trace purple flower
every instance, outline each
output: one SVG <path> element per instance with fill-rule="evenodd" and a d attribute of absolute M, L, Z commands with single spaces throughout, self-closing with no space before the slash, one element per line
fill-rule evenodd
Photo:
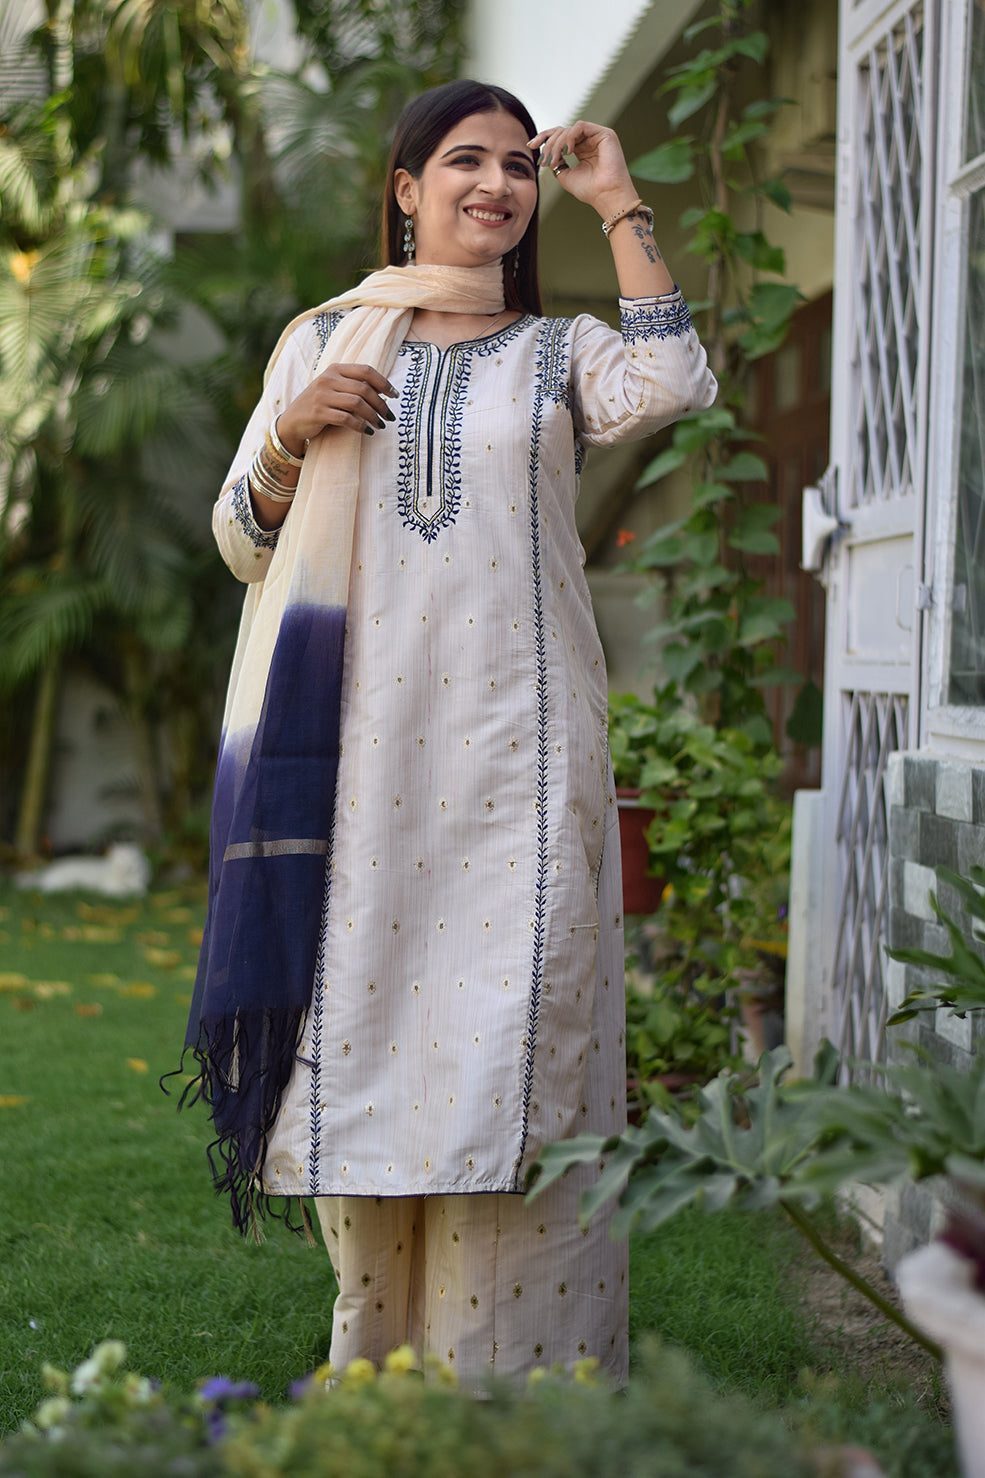
<path fill-rule="evenodd" d="M 309 1372 L 303 1376 L 293 1381 L 289 1387 L 288 1393 L 291 1400 L 299 1400 L 304 1397 L 312 1386 L 313 1376 L 313 1372 Z"/>
<path fill-rule="evenodd" d="M 221 1405 L 230 1401 L 251 1399 L 260 1395 L 260 1388 L 250 1381 L 234 1382 L 224 1376 L 217 1376 L 206 1381 L 199 1391 L 202 1401 L 217 1403 Z"/>

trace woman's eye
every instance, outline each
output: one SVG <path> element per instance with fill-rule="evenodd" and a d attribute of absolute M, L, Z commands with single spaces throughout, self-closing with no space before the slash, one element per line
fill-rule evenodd
<path fill-rule="evenodd" d="M 454 157 L 453 163 L 458 164 L 465 164 L 474 165 L 478 164 L 478 160 L 475 156 L 465 155 Z"/>

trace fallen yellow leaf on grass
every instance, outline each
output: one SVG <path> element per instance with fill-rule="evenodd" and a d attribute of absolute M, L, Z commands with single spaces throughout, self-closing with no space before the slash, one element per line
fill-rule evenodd
<path fill-rule="evenodd" d="M 116 908 L 106 905 L 94 905 L 79 901 L 76 911 L 79 917 L 88 922 L 122 927 L 134 922 L 139 918 L 140 910 L 137 906 Z"/>
<path fill-rule="evenodd" d="M 122 983 L 118 975 L 111 973 L 99 973 L 95 974 L 90 974 L 87 978 L 88 983 L 93 986 L 109 988 L 116 988 Z"/>
<path fill-rule="evenodd" d="M 185 1007 L 190 1007 L 192 999 L 192 995 L 185 993 L 176 993 L 174 997 L 175 1002 Z"/>
<path fill-rule="evenodd" d="M 68 995 L 73 991 L 70 983 L 62 981 L 42 981 L 34 983 L 32 988 L 35 995 L 40 999 L 50 999 L 56 996 Z"/>
<path fill-rule="evenodd" d="M 56 931 L 52 925 L 42 922 L 38 927 L 38 933 L 40 937 L 47 939 L 52 939 L 56 937 Z"/>
<path fill-rule="evenodd" d="M 97 1003 L 80 1003 L 75 1006 L 75 1013 L 81 1017 L 96 1017 L 102 1014 L 103 1008 L 101 1004 Z"/>
<path fill-rule="evenodd" d="M 159 930 L 151 930 L 138 933 L 136 937 L 139 944 L 146 947 L 165 947 L 170 945 L 171 941 L 170 934 Z"/>
<path fill-rule="evenodd" d="M 197 948 L 201 946 L 204 933 L 203 927 L 188 929 L 186 938 L 189 943 Z"/>
<path fill-rule="evenodd" d="M 193 965 L 185 965 L 177 969 L 175 973 L 178 978 L 190 980 L 195 980 L 197 973 L 197 968 Z"/>
<path fill-rule="evenodd" d="M 27 977 L 17 972 L 0 972 L 0 992 L 9 991 L 15 991 L 21 989 L 29 985 L 29 981 Z"/>
<path fill-rule="evenodd" d="M 60 932 L 62 939 L 72 942 L 111 943 L 120 943 L 123 939 L 123 931 L 117 928 L 92 924 L 87 924 L 80 926 L 64 926 Z"/>
<path fill-rule="evenodd" d="M 156 893 L 150 895 L 150 901 L 154 907 L 160 909 L 167 908 L 178 905 L 181 901 L 182 897 L 181 891 L 176 890 Z"/>
<path fill-rule="evenodd" d="M 126 1058 L 127 1066 L 136 1073 L 146 1073 L 148 1070 L 148 1063 L 143 1058 Z"/>
<path fill-rule="evenodd" d="M 149 999 L 157 995 L 157 989 L 153 984 L 146 982 L 133 982 L 118 987 L 118 993 L 122 996 L 140 999 Z"/>
<path fill-rule="evenodd" d="M 167 950 L 152 948 L 145 948 L 143 952 L 145 960 L 149 963 L 159 968 L 172 969 L 181 962 L 182 957 L 179 950 Z"/>
<path fill-rule="evenodd" d="M 192 912 L 190 908 L 184 906 L 169 910 L 161 915 L 162 922 L 172 924 L 181 924 L 189 922 L 192 917 Z"/>
<path fill-rule="evenodd" d="M 24 1104 L 28 1101 L 27 1097 L 22 1095 L 0 1095 L 0 1108 L 9 1108 L 18 1107 Z"/>

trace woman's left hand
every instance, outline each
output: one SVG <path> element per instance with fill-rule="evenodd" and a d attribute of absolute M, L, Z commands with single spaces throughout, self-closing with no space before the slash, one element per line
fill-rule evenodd
<path fill-rule="evenodd" d="M 618 137 L 612 129 L 583 120 L 571 125 L 543 130 L 529 141 L 532 149 L 540 148 L 542 164 L 551 168 L 564 190 L 595 209 L 605 219 L 638 197 Z"/>

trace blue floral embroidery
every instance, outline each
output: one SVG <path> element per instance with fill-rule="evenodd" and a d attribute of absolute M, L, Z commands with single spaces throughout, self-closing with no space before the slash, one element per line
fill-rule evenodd
<path fill-rule="evenodd" d="M 625 340 L 635 342 L 656 339 L 661 341 L 670 338 L 685 337 L 691 332 L 692 324 L 687 305 L 679 292 L 661 299 L 631 301 L 621 300 L 620 305 L 621 332 Z"/>
<path fill-rule="evenodd" d="M 536 790 L 537 840 L 531 984 L 525 1045 L 526 1053 L 523 1076 L 521 1137 L 515 1167 L 516 1189 L 520 1189 L 520 1172 L 526 1149 L 540 1010 L 543 996 L 549 840 L 548 813 L 548 783 L 549 723 L 548 674 L 542 584 L 539 503 L 539 463 L 544 401 L 557 386 L 557 377 L 549 378 L 549 371 L 558 368 L 559 336 L 551 330 L 565 320 L 555 320 L 546 324 L 538 346 L 537 371 L 529 452 L 530 525 L 537 683 L 537 769 Z"/>
<path fill-rule="evenodd" d="M 254 517 L 247 483 L 247 479 L 245 475 L 234 485 L 232 497 L 232 508 L 235 519 L 241 530 L 257 549 L 275 550 L 278 541 L 279 529 L 267 531 L 261 529 L 257 524 Z"/>
<path fill-rule="evenodd" d="M 444 352 L 427 343 L 404 344 L 399 352 L 412 357 L 401 398 L 398 432 L 397 504 L 404 526 L 417 531 L 427 542 L 434 542 L 441 530 L 455 524 L 462 503 L 461 441 L 465 400 L 471 377 L 473 359 L 489 357 L 521 332 L 527 321 L 525 317 L 492 337 L 454 345 Z"/>
<path fill-rule="evenodd" d="M 318 339 L 318 356 L 319 360 L 324 351 L 330 335 L 336 324 L 331 321 L 338 315 L 323 312 L 316 315 L 313 321 L 313 325 Z"/>
<path fill-rule="evenodd" d="M 544 320 L 539 337 L 536 360 L 537 390 L 543 397 L 570 410 L 569 343 L 572 320 L 567 318 Z"/>

